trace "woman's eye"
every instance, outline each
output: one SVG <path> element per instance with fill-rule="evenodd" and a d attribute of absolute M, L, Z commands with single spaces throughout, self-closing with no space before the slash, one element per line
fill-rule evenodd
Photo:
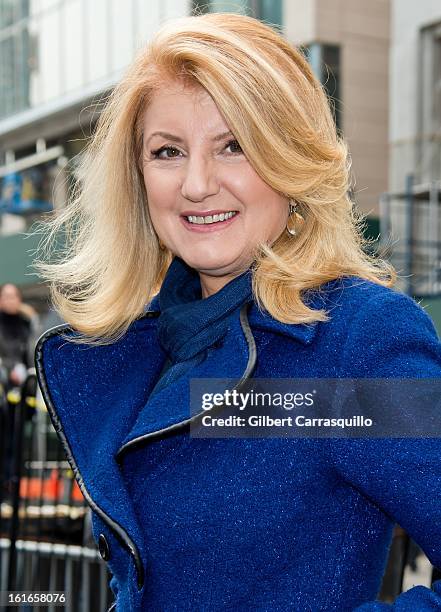
<path fill-rule="evenodd" d="M 238 148 L 240 150 L 236 151 L 231 151 L 234 153 L 241 153 L 243 152 L 237 140 L 232 140 L 227 144 L 227 148 L 228 147 Z"/>
<path fill-rule="evenodd" d="M 182 152 L 174 147 L 169 145 L 170 146 L 164 146 L 158 149 L 151 152 L 153 158 L 158 159 L 172 159 L 178 156 L 176 155 Z M 237 140 L 233 140 L 229 141 L 225 148 L 233 147 L 232 154 L 242 154 L 243 152 Z M 164 156 L 161 154 L 164 152 L 168 152 L 168 153 L 172 152 L 172 154 L 167 154 Z"/>
<path fill-rule="evenodd" d="M 170 146 L 165 146 L 154 151 L 150 151 L 154 158 L 159 159 L 169 159 L 175 157 L 173 154 L 170 158 L 169 156 L 164 157 L 160 157 L 160 154 L 164 151 L 173 151 L 177 153 L 181 152 L 174 147 Z"/>

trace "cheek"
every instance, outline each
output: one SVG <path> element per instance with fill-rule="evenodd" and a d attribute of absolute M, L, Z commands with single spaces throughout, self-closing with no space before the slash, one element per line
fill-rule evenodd
<path fill-rule="evenodd" d="M 277 205 L 269 205 L 260 207 L 258 212 L 252 215 L 251 224 L 251 230 L 249 233 L 260 240 L 273 240 L 279 236 L 286 224 L 285 220 L 280 211 L 284 209 L 281 204 Z"/>
<path fill-rule="evenodd" d="M 265 184 L 262 184 L 259 189 L 255 189 L 253 193 L 254 197 L 248 199 L 248 212 L 253 213 L 249 216 L 253 225 L 259 225 L 268 233 L 284 227 L 287 218 L 288 208 L 285 199 Z"/>
<path fill-rule="evenodd" d="M 144 183 L 147 197 L 149 213 L 153 223 L 162 221 L 173 211 L 176 199 L 175 192 L 171 186 L 170 181 L 161 181 L 151 176 L 144 176 Z"/>
<path fill-rule="evenodd" d="M 246 205 L 247 211 L 253 211 L 253 218 L 260 223 L 265 222 L 272 226 L 279 226 L 283 222 L 286 215 L 285 206 L 285 200 L 266 183 L 260 177 L 248 163 L 246 168 L 235 174 L 234 184 L 230 183 L 239 195 L 239 197 Z"/>

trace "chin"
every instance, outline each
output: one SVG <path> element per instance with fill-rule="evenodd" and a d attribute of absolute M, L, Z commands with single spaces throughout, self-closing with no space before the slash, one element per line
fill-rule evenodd
<path fill-rule="evenodd" d="M 234 266 L 233 261 L 230 257 L 226 258 L 213 255 L 196 256 L 194 252 L 187 258 L 183 257 L 184 260 L 193 268 L 203 273 L 211 273 L 214 275 L 228 274 Z"/>

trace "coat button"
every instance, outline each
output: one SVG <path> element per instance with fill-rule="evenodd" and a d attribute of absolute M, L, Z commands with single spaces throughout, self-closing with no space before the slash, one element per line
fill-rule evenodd
<path fill-rule="evenodd" d="M 110 551 L 108 543 L 106 538 L 104 534 L 102 532 L 99 536 L 98 545 L 98 547 L 100 555 L 104 561 L 108 561 L 110 557 Z"/>

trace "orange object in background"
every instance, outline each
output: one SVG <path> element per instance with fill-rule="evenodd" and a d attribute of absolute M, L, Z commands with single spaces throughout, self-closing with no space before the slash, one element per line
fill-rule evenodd
<path fill-rule="evenodd" d="M 71 496 L 73 501 L 83 502 L 85 501 L 76 480 L 74 480 L 72 490 Z"/>
<path fill-rule="evenodd" d="M 22 477 L 20 481 L 20 498 L 33 499 L 42 499 L 47 502 L 52 502 L 61 501 L 64 497 L 64 489 L 66 480 L 59 477 L 57 469 L 52 469 L 49 478 L 43 479 L 36 477 Z M 81 502 L 85 501 L 76 481 L 73 482 L 70 498 L 71 501 Z"/>

